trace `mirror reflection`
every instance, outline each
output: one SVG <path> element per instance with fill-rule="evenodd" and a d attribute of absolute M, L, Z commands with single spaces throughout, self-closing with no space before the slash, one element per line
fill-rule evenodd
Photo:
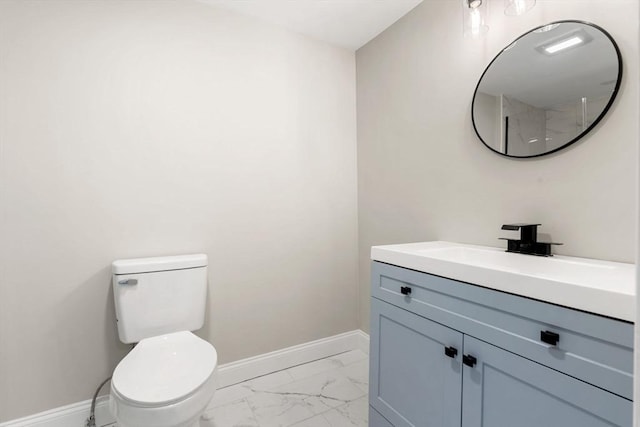
<path fill-rule="evenodd" d="M 511 157 L 534 157 L 554 152 L 575 142 L 591 130 L 604 116 L 615 98 L 621 81 L 622 65 L 619 49 L 609 34 L 595 25 L 576 21 L 561 21 L 537 28 L 522 36 L 504 49 L 485 70 L 474 95 L 472 110 L 473 123 L 477 134 L 487 147 L 503 155 Z"/>

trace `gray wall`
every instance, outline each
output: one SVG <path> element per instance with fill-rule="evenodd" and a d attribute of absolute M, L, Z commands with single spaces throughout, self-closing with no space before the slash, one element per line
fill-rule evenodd
<path fill-rule="evenodd" d="M 504 17 L 501 2 L 490 2 L 489 36 L 481 40 L 463 39 L 460 1 L 427 0 L 357 52 L 359 232 L 360 265 L 360 325 L 368 331 L 369 313 L 369 249 L 373 245 L 433 240 L 444 240 L 500 247 L 500 227 L 502 223 L 535 221 L 543 224 L 542 231 L 550 234 L 554 241 L 566 243 L 556 251 L 561 254 L 630 262 L 635 260 L 637 142 L 638 132 L 638 22 L 638 0 L 591 0 L 539 1 L 532 11 L 521 17 Z M 559 19 L 578 19 L 595 22 L 608 30 L 619 43 L 625 63 L 625 76 L 618 99 L 604 121 L 583 141 L 554 155 L 532 160 L 510 160 L 494 154 L 477 140 L 471 124 L 470 105 L 477 79 L 497 52 L 528 29 Z"/>
<path fill-rule="evenodd" d="M 206 327 L 198 333 L 215 344 L 223 363 L 351 330 L 357 329 L 357 238 L 355 70 L 354 53 L 195 2 L 187 1 L 0 1 L 0 422 L 90 398 L 98 383 L 108 376 L 128 349 L 117 338 L 110 284 L 110 262 L 119 258 L 204 252 L 209 255 L 209 309 Z"/>

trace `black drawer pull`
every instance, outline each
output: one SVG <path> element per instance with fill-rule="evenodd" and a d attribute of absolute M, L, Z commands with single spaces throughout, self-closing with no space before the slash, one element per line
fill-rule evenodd
<path fill-rule="evenodd" d="M 412 289 L 410 287 L 406 286 L 402 286 L 400 290 L 403 295 L 410 295 L 412 291 Z"/>
<path fill-rule="evenodd" d="M 474 367 L 476 365 L 477 361 L 477 360 L 474 356 L 468 355 L 464 355 L 463 358 L 463 363 L 468 366 L 470 367 Z"/>
<path fill-rule="evenodd" d="M 550 345 L 555 346 L 558 344 L 560 338 L 559 334 L 553 332 L 547 331 L 541 331 L 540 334 L 540 339 L 541 341 Z"/>
<path fill-rule="evenodd" d="M 445 355 L 451 358 L 455 358 L 457 356 L 458 352 L 459 351 L 455 348 L 451 346 L 447 347 L 446 346 L 444 351 Z"/>

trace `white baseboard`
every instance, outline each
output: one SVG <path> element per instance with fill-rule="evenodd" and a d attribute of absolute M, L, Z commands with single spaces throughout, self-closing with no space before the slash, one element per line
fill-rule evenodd
<path fill-rule="evenodd" d="M 362 350 L 365 354 L 369 355 L 370 343 L 370 338 L 368 334 L 361 330 L 356 330 L 358 331 L 353 331 L 356 333 L 357 337 L 356 336 L 357 344 L 357 349 Z"/>
<path fill-rule="evenodd" d="M 362 349 L 363 336 L 367 335 L 359 330 L 345 333 L 294 346 L 234 362 L 228 363 L 220 366 L 218 375 L 219 387 L 224 387 L 242 382 L 247 380 L 330 356 L 355 349 Z M 366 346 L 368 353 L 368 342 Z"/>
<path fill-rule="evenodd" d="M 91 400 L 84 401 L 57 408 L 15 420 L 1 423 L 0 427 L 84 427 L 90 414 Z M 115 422 L 108 408 L 109 396 L 100 396 L 96 402 L 96 426 L 99 427 L 107 426 Z"/>
<path fill-rule="evenodd" d="M 218 379 L 220 388 L 302 364 L 352 350 L 358 349 L 369 354 L 369 336 L 360 329 L 349 332 L 294 346 L 257 356 L 221 365 L 218 369 Z M 6 422 L 0 423 L 0 427 L 84 427 L 90 412 L 91 400 L 87 400 L 26 417 Z M 108 396 L 101 396 L 98 400 L 96 406 L 96 427 L 107 426 L 115 422 L 108 408 Z"/>

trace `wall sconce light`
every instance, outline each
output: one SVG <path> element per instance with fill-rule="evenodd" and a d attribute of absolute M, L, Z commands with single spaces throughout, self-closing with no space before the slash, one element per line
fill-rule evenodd
<path fill-rule="evenodd" d="M 537 0 L 505 0 L 505 15 L 511 16 L 515 16 L 522 15 L 527 12 L 535 6 Z"/>
<path fill-rule="evenodd" d="M 463 19 L 464 33 L 465 37 L 470 37 L 477 38 L 487 33 L 489 29 L 485 22 L 487 15 L 487 6 L 488 0 L 462 0 L 463 4 Z"/>

